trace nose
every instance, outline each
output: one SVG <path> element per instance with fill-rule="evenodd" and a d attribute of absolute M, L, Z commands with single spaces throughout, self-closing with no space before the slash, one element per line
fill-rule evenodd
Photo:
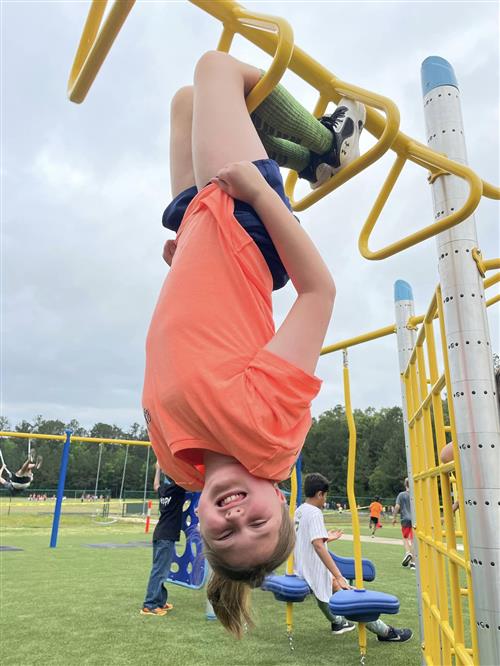
<path fill-rule="evenodd" d="M 236 521 L 244 516 L 244 509 L 241 507 L 237 506 L 227 510 L 225 514 L 226 519 L 232 521 L 232 522 Z"/>

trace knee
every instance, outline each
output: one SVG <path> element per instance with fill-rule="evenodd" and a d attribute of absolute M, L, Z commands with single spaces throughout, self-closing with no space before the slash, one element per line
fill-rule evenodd
<path fill-rule="evenodd" d="M 184 86 L 177 91 L 173 97 L 171 103 L 171 115 L 178 114 L 184 115 L 192 113 L 193 101 L 193 86 Z"/>
<path fill-rule="evenodd" d="M 199 59 L 195 68 L 194 78 L 195 82 L 201 76 L 206 76 L 207 72 L 217 70 L 221 67 L 234 60 L 230 55 L 224 52 L 213 50 L 204 53 Z"/>

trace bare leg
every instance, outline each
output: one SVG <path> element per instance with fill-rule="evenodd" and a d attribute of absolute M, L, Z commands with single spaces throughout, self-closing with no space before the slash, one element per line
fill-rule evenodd
<path fill-rule="evenodd" d="M 213 51 L 205 54 L 198 63 L 195 73 L 193 127 L 193 161 L 197 189 L 203 188 L 222 167 L 229 163 L 239 161 L 254 161 L 268 157 L 246 108 L 245 97 L 260 79 L 261 74 L 258 69 L 240 62 L 227 54 Z"/>
<path fill-rule="evenodd" d="M 172 100 L 171 106 L 170 149 L 170 173 L 172 196 L 176 196 L 182 191 L 195 185 L 195 180 L 193 168 L 191 137 L 192 139 L 193 105 L 193 86 L 186 86 L 177 91 Z"/>

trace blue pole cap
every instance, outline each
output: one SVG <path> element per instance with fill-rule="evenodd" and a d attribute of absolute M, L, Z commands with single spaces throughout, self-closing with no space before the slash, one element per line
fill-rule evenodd
<path fill-rule="evenodd" d="M 456 87 L 458 89 L 458 84 L 452 65 L 446 60 L 438 56 L 430 56 L 424 60 L 421 66 L 421 80 L 423 96 L 432 90 L 438 87 L 447 85 Z"/>
<path fill-rule="evenodd" d="M 403 280 L 397 280 L 394 285 L 394 302 L 403 301 L 413 301 L 413 294 L 412 289 L 409 283 Z"/>

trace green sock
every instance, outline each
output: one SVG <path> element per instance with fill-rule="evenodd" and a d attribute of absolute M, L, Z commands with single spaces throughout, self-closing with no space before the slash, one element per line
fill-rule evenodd
<path fill-rule="evenodd" d="M 259 132 L 259 135 L 269 157 L 278 163 L 279 166 L 291 169 L 300 172 L 309 165 L 310 157 L 310 151 L 306 148 L 290 141 Z"/>
<path fill-rule="evenodd" d="M 288 140 L 321 155 L 325 153 L 331 148 L 333 140 L 331 132 L 325 127 L 296 100 L 282 85 L 278 84 L 270 94 L 255 110 L 251 115 L 253 123 L 260 135 L 265 134 L 275 138 Z"/>

